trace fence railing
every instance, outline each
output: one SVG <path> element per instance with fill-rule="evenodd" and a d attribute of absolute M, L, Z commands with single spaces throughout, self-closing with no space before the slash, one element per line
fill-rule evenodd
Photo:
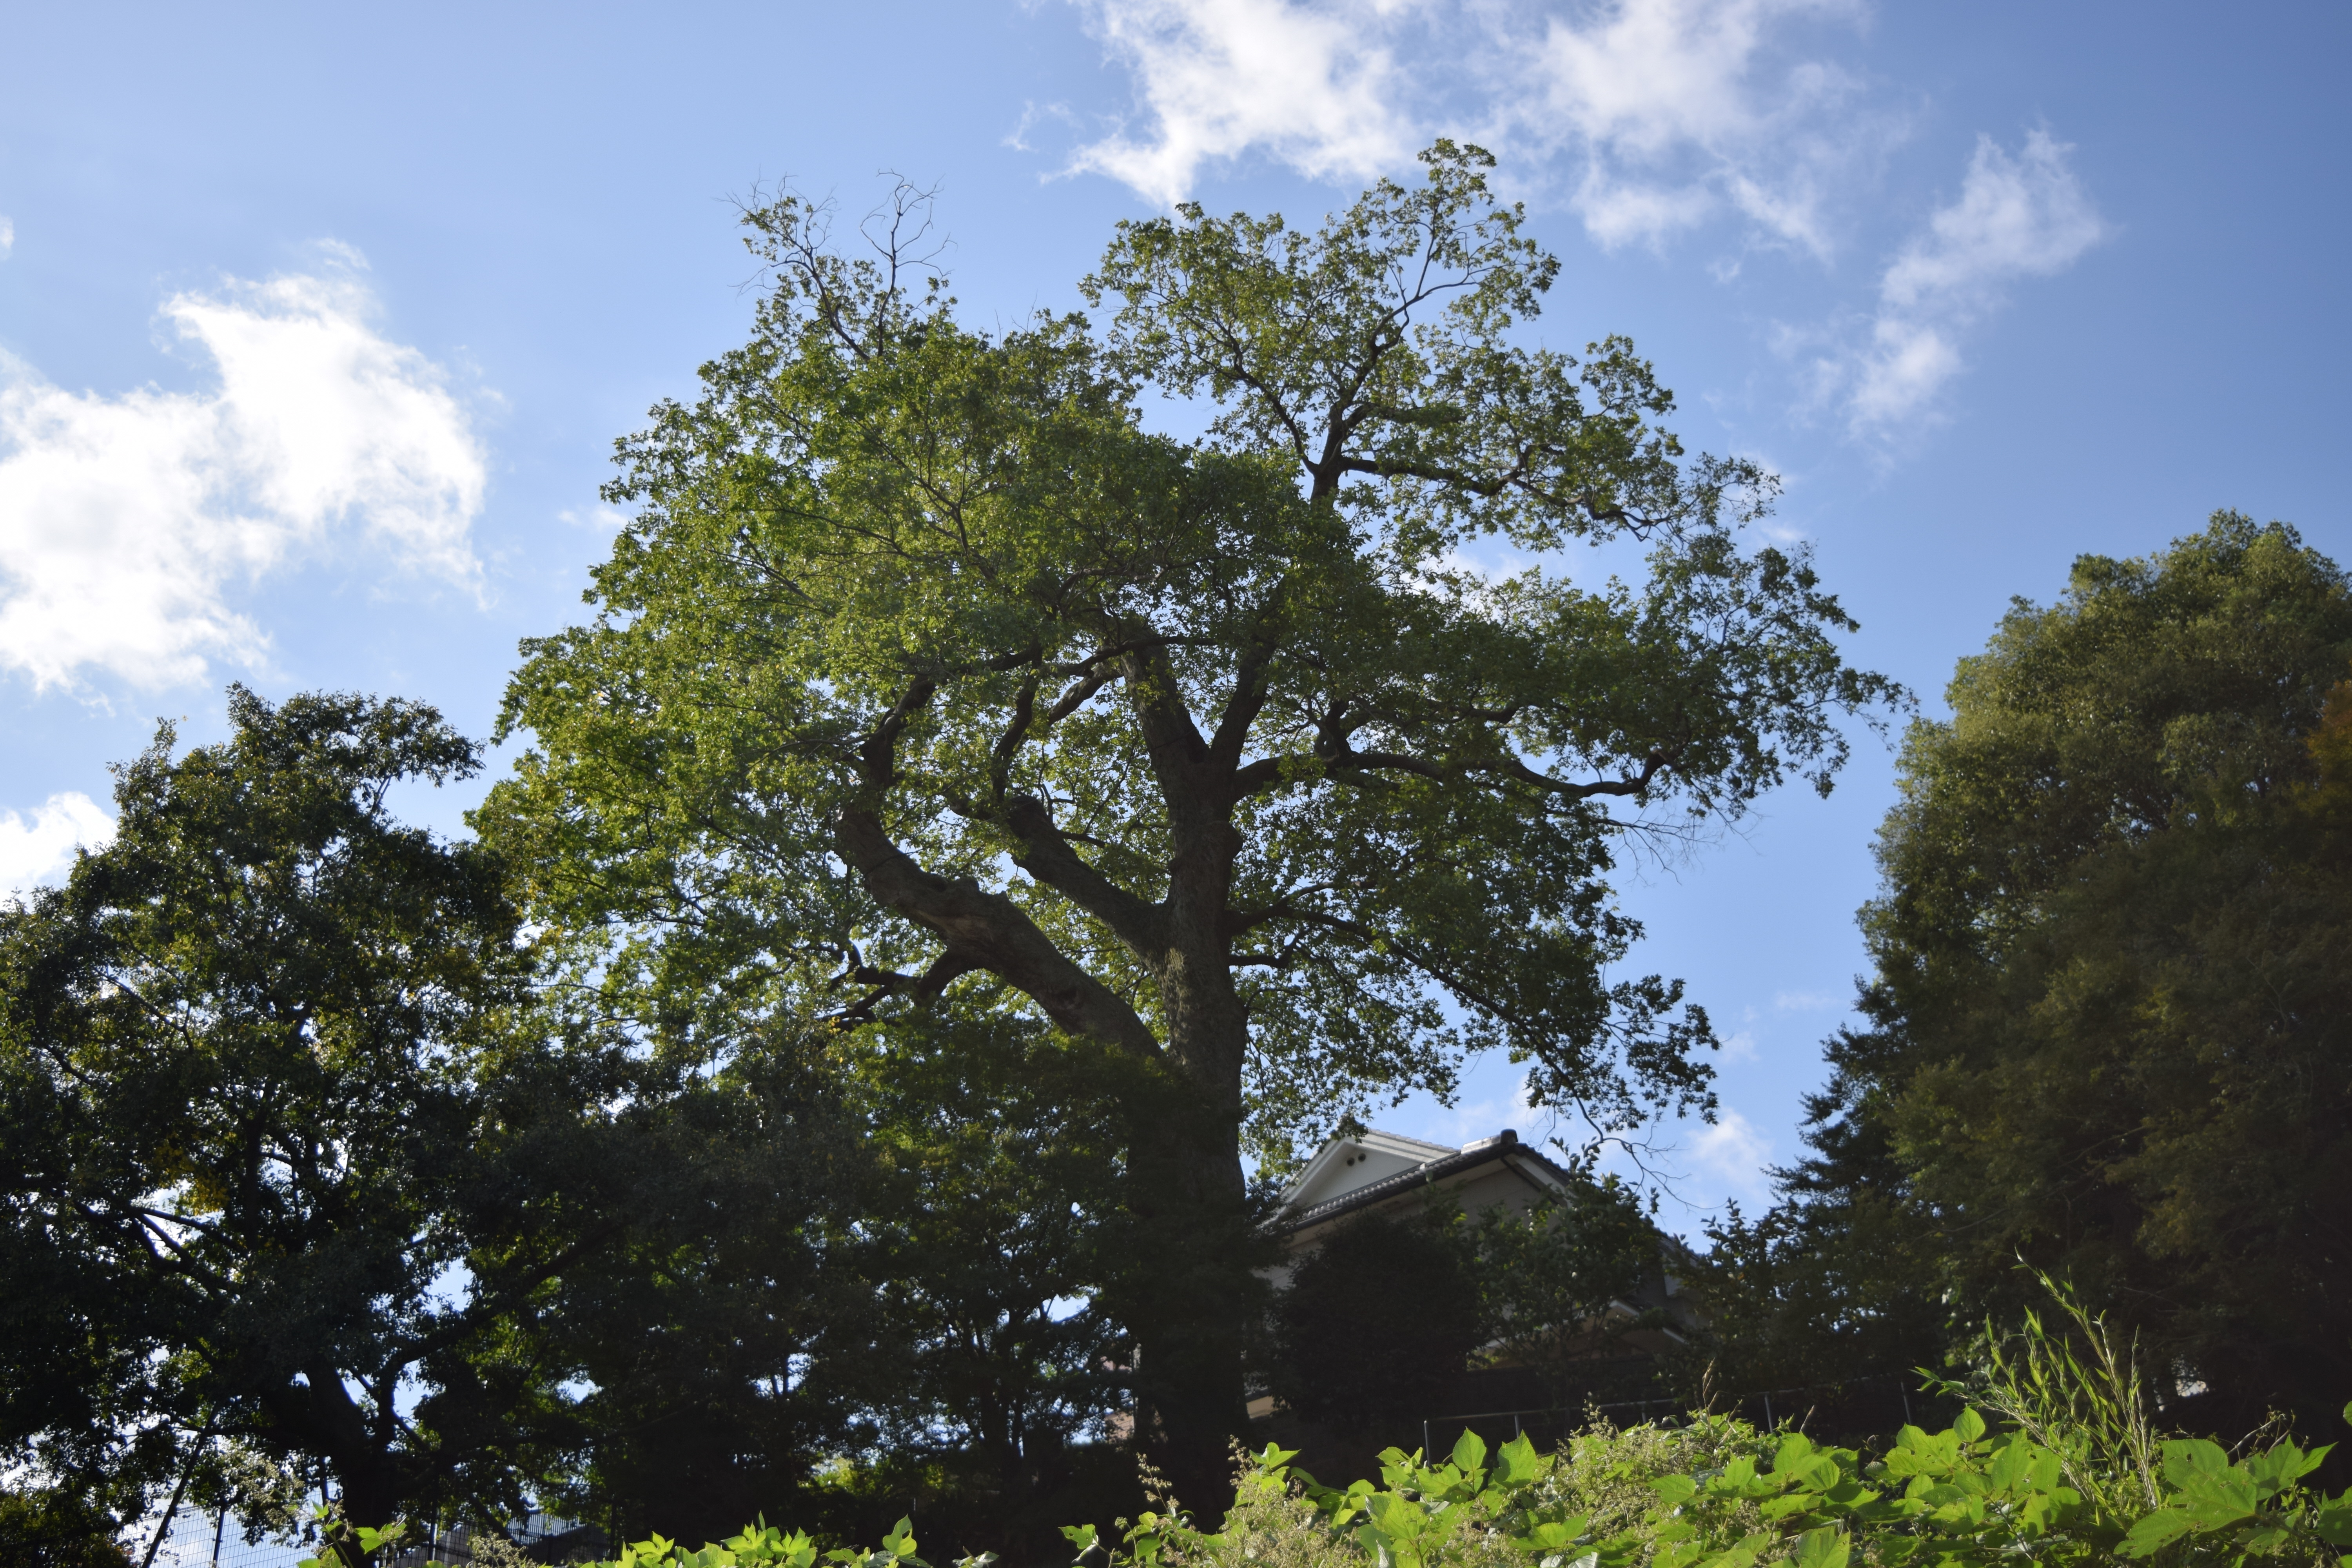
<path fill-rule="evenodd" d="M 1717 1397 L 1715 1408 L 1729 1410 L 1769 1428 L 1785 1419 L 1804 1427 L 1826 1408 L 1847 1423 L 1867 1412 L 1864 1424 L 1878 1429 L 1914 1424 L 1928 1402 L 1909 1379 L 1895 1373 L 1759 1391 Z M 1564 1439 L 1585 1423 L 1589 1413 L 1643 1423 L 1657 1415 L 1678 1415 L 1692 1407 L 1689 1399 L 1659 1396 L 1641 1399 L 1470 1412 L 1425 1418 L 1421 1425 L 1424 1453 L 1443 1453 L 1464 1430 L 1477 1430 L 1483 1437 L 1499 1437 L 1501 1422 L 1509 1422 L 1511 1437 L 1525 1434 L 1546 1442 Z"/>

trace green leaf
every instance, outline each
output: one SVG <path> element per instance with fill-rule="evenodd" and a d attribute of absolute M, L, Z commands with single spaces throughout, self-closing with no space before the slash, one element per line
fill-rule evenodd
<path fill-rule="evenodd" d="M 1536 1479 L 1545 1467 L 1531 1441 L 1523 1432 L 1499 1448 L 1496 1458 L 1500 1460 L 1498 1480 L 1512 1486 L 1523 1485 Z"/>
<path fill-rule="evenodd" d="M 1964 1408 L 1959 1416 L 1954 1423 L 1951 1431 L 1962 1443 L 1973 1442 L 1983 1436 L 1987 1427 L 1981 1416 L 1972 1408 Z"/>
<path fill-rule="evenodd" d="M 883 1547 L 893 1559 L 914 1561 L 917 1544 L 911 1531 L 911 1520 L 903 1515 L 894 1528 L 884 1537 Z"/>
<path fill-rule="evenodd" d="M 1995 1489 L 2005 1492 L 2015 1489 L 2031 1472 L 2032 1458 L 2032 1444 L 2020 1436 L 1998 1450 L 1987 1468 L 1987 1479 Z"/>
<path fill-rule="evenodd" d="M 2161 1446 L 2163 1473 L 2167 1480 L 2175 1487 L 2185 1487 L 2196 1481 L 2227 1473 L 2231 1468 L 2226 1452 L 2217 1444 L 2206 1439 L 2181 1439 L 2164 1442 Z"/>
<path fill-rule="evenodd" d="M 1796 1568 L 1846 1568 L 1850 1553 L 1850 1542 L 1844 1534 L 1833 1527 L 1825 1526 L 1806 1531 L 1801 1539 L 1796 1558 Z"/>
<path fill-rule="evenodd" d="M 1482 1468 L 1487 1453 L 1487 1445 L 1474 1432 L 1465 1430 L 1457 1440 L 1452 1451 L 1452 1461 L 1465 1473 Z"/>
<path fill-rule="evenodd" d="M 2290 1439 L 2282 1441 L 2268 1449 L 2252 1456 L 2244 1462 L 2243 1470 L 2254 1479 L 2261 1495 L 2268 1496 L 2286 1489 L 2324 1461 L 2327 1450 L 2324 1448 L 2307 1454 Z"/>
<path fill-rule="evenodd" d="M 2352 1489 L 2347 1489 L 2344 1494 L 2321 1501 L 2314 1510 L 2314 1525 L 2317 1533 L 2332 1544 L 2352 1548 Z"/>
<path fill-rule="evenodd" d="M 2122 1555 L 2132 1557 L 2146 1557 L 2196 1529 L 2196 1522 L 2184 1511 L 2169 1509 L 2160 1509 L 2144 1517 L 2134 1524 L 2118 1548 Z"/>

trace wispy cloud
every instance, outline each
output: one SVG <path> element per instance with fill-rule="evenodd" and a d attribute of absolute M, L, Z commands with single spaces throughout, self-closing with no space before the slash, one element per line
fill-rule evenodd
<path fill-rule="evenodd" d="M 187 394 L 147 388 L 117 396 L 65 391 L 20 361 L 0 360 L 0 667 L 27 675 L 37 689 L 73 685 L 94 669 L 147 689 L 202 679 L 215 658 L 252 663 L 267 647 L 267 632 L 228 602 L 231 586 L 356 533 L 404 570 L 430 574 L 478 591 L 479 572 L 468 534 L 487 489 L 486 459 L 469 416 L 432 362 L 375 331 L 373 296 L 352 278 L 296 276 L 173 297 L 162 319 L 217 367 L 217 388 Z"/>
<path fill-rule="evenodd" d="M 1394 27 L 1425 8 L 1414 0 L 1347 0 L 1318 7 L 1276 0 L 1081 0 L 1091 30 L 1132 72 L 1151 127 L 1139 138 L 1122 130 L 1078 150 L 1072 170 L 1108 174 L 1164 205 L 1188 195 L 1204 163 L 1264 149 L 1314 178 L 1364 179 L 1408 162 L 1420 134 L 1390 42 Z"/>
<path fill-rule="evenodd" d="M 44 805 L 32 810 L 29 818 L 14 811 L 0 810 L 0 901 L 49 880 L 69 865 L 75 847 L 100 847 L 113 840 L 115 821 L 85 794 L 69 792 L 51 795 Z"/>
<path fill-rule="evenodd" d="M 12 221 L 5 215 L 0 215 L 0 260 L 5 260 L 12 252 L 15 239 L 15 232 Z"/>
<path fill-rule="evenodd" d="M 1849 428 L 1858 436 L 1878 435 L 1932 416 L 1938 394 L 1965 365 L 1960 345 L 1967 331 L 2004 302 L 2007 286 L 2022 278 L 2061 273 L 2109 232 L 2067 159 L 2071 148 L 2035 129 L 2015 156 L 1980 134 L 1957 200 L 1938 209 L 1886 268 L 1880 280 L 1878 307 L 1865 347 L 1847 363 L 1824 365 L 1829 377 L 1843 385 Z"/>
<path fill-rule="evenodd" d="M 585 513 L 571 509 L 560 510 L 556 515 L 558 520 L 569 526 L 584 530 L 593 533 L 609 535 L 626 526 L 629 521 L 626 515 L 609 506 L 599 504 L 588 510 Z"/>
<path fill-rule="evenodd" d="M 1136 118 L 1076 150 L 1066 167 L 1116 177 L 1163 205 L 1185 197 L 1223 162 L 1255 153 L 1313 177 L 1349 183 L 1408 168 L 1412 153 L 1439 132 L 1475 139 L 1506 156 L 1513 183 L 1564 201 L 1601 247 L 1659 246 L 1707 226 L 1736 226 L 1739 250 L 1781 249 L 1830 264 L 1869 220 L 1864 202 L 1910 122 L 1893 93 L 1835 57 L 1866 17 L 1867 0 L 1597 0 L 1569 6 L 1535 0 L 1071 0 L 1136 87 Z M 1853 437 L 1886 449 L 1891 437 L 1935 420 L 1941 394 L 1964 369 L 1968 341 L 2019 279 L 2061 272 L 2109 232 L 2059 142 L 2035 130 L 2016 152 L 1979 136 L 1955 200 L 1935 211 L 1876 278 L 1873 301 L 1811 330 L 1782 329 L 1781 350 L 1802 368 L 1807 406 L 1836 416 Z M 1740 276 L 1737 252 L 1713 263 L 1719 282 Z"/>
<path fill-rule="evenodd" d="M 1726 212 L 1744 216 L 1763 236 L 1825 256 L 1833 244 L 1825 213 L 1843 173 L 1896 131 L 1897 121 L 1882 113 L 1849 113 L 1861 89 L 1855 77 L 1831 61 L 1793 56 L 1782 36 L 1799 21 L 1858 17 L 1859 0 L 1616 0 L 1568 16 L 1522 0 L 1077 0 L 1093 32 L 1135 77 L 1144 129 L 1122 128 L 1078 151 L 1071 167 L 1115 176 L 1162 205 L 1181 199 L 1213 162 L 1255 151 L 1272 155 L 1311 177 L 1357 180 L 1404 166 L 1413 150 L 1441 131 L 1544 160 L 1566 159 L 1569 196 L 1601 243 L 1655 242 Z"/>
<path fill-rule="evenodd" d="M 1716 1122 L 1701 1129 L 1692 1141 L 1690 1152 L 1700 1168 L 1732 1189 L 1732 1197 L 1756 1199 L 1769 1193 L 1768 1168 L 1773 1154 L 1773 1142 L 1738 1111 L 1726 1109 Z"/>
<path fill-rule="evenodd" d="M 1861 8 L 1848 0 L 1620 0 L 1578 17 L 1549 16 L 1525 55 L 1530 94 L 1514 118 L 1528 140 L 1552 142 L 1581 163 L 1575 200 L 1590 230 L 1603 245 L 1657 241 L 1729 210 L 1744 216 L 1765 235 L 1825 257 L 1834 246 L 1826 214 L 1841 174 L 1895 132 L 1898 122 L 1882 114 L 1840 118 L 1860 95 L 1860 82 L 1829 60 L 1788 58 L 1778 35 L 1800 19 L 1855 17 Z"/>

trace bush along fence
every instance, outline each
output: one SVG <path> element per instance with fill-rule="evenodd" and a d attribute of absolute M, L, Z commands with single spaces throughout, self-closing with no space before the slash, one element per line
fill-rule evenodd
<path fill-rule="evenodd" d="M 1917 1374 L 1880 1373 L 1751 1391 L 1718 1398 L 1709 1405 L 1759 1422 L 1764 1429 L 1776 1429 L 1784 1420 L 1819 1439 L 1827 1434 L 1850 1442 L 1859 1434 L 1883 1434 L 1919 1423 L 1937 1412 L 1948 1417 L 1968 1401 L 1936 1385 L 1922 1388 Z M 1498 1409 L 1425 1417 L 1419 1425 L 1423 1450 L 1444 1454 L 1463 1433 L 1526 1435 L 1541 1447 L 1569 1441 L 1598 1415 L 1622 1426 L 1681 1418 L 1686 1401 L 1663 1396 Z"/>
<path fill-rule="evenodd" d="M 1290 1467 L 1291 1453 L 1274 1447 L 1243 1458 L 1234 1503 L 1217 1531 L 1198 1529 L 1185 1514 L 1146 1511 L 1107 1542 L 1089 1525 L 1066 1531 L 1087 1568 L 2021 1568 L 2147 1559 L 2153 1568 L 2273 1560 L 2283 1567 L 2352 1564 L 2352 1491 L 2329 1498 L 2302 1484 L 2327 1454 L 2283 1438 L 2238 1460 L 2207 1439 L 2164 1440 L 2144 1457 L 2064 1436 L 2053 1447 L 2019 1431 L 1990 1436 L 1982 1416 L 1969 1409 L 1946 1431 L 1906 1427 L 1879 1458 L 1818 1445 L 1800 1432 L 1767 1432 L 1734 1416 L 1696 1413 L 1682 1426 L 1594 1427 L 1547 1455 L 1522 1436 L 1496 1450 L 1467 1433 L 1442 1462 L 1391 1448 L 1383 1455 L 1381 1479 L 1330 1489 Z M 807 1536 L 758 1522 L 732 1540 L 691 1550 L 659 1537 L 626 1547 L 606 1568 L 928 1568 L 905 1520 L 876 1548 L 824 1550 Z M 354 1543 L 366 1552 L 396 1544 L 396 1534 L 361 1530 Z M 993 1554 L 960 1559 L 956 1568 L 992 1568 Z M 305 1568 L 334 1568 L 332 1552 Z"/>

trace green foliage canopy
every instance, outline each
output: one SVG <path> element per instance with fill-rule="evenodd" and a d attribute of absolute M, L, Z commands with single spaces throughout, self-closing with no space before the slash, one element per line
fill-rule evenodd
<path fill-rule="evenodd" d="M 1555 269 L 1486 193 L 1479 155 L 1442 148 L 1423 190 L 1381 185 L 1318 236 L 1198 213 L 1126 227 L 1091 288 L 1124 300 L 1105 348 L 1075 316 L 978 335 L 888 268 L 824 251 L 819 215 L 790 197 L 752 216 L 774 279 L 751 344 L 705 367 L 706 397 L 625 442 L 612 500 L 642 509 L 594 579 L 595 623 L 530 645 L 507 710 L 539 746 L 483 820 L 539 851 L 545 903 L 585 929 L 617 921 L 660 976 L 740 975 L 839 996 L 849 1019 L 988 968 L 1073 1032 L 1241 1081 L 1266 1152 L 1285 1156 L 1292 1127 L 1327 1124 L 1363 1086 L 1444 1085 L 1458 1048 L 1507 1043 L 1539 1062 L 1548 1091 L 1612 1105 L 1621 1088 L 1594 1053 L 1617 1037 L 1635 1050 L 1633 1080 L 1670 1101 L 1697 1096 L 1696 1023 L 1652 1033 L 1675 1000 L 1662 982 L 1601 983 L 1633 932 L 1602 896 L 1612 799 L 1735 810 L 1797 768 L 1824 784 L 1844 752 L 1833 716 L 1888 690 L 1842 665 L 1826 634 L 1848 625 L 1801 562 L 1776 549 L 1741 554 L 1731 530 L 1763 504 L 1766 476 L 1736 462 L 1678 466 L 1675 442 L 1645 424 L 1670 401 L 1622 342 L 1585 363 L 1507 342 Z M 1456 566 L 1448 552 L 1480 533 L 1533 551 L 1632 529 L 1661 542 L 1648 588 L 1581 592 L 1533 569 L 1497 584 Z M 1141 430 L 1129 376 L 1229 404 L 1211 442 L 1188 446 Z M 1466 1006 L 1449 1026 L 1423 988 L 1433 981 Z"/>
<path fill-rule="evenodd" d="M 870 260 L 830 249 L 824 212 L 788 196 L 749 215 L 771 280 L 749 343 L 704 367 L 702 395 L 624 442 L 610 500 L 637 510 L 594 577 L 590 624 L 528 644 L 502 721 L 535 746 L 477 821 L 532 868 L 534 906 L 613 995 L 690 1054 L 716 1008 L 773 1005 L 856 1026 L 939 1005 L 1014 1005 L 1155 1069 L 1157 1104 L 1129 1166 L 1132 1203 L 1175 1261 L 1243 1253 L 1242 1135 L 1270 1167 L 1372 1097 L 1450 1089 L 1464 1053 L 1497 1046 L 1529 1062 L 1538 1093 L 1617 1128 L 1660 1109 L 1706 1106 L 1706 1019 L 1664 978 L 1607 979 L 1637 934 L 1605 887 L 1616 839 L 1646 812 L 1733 815 L 1790 775 L 1827 787 L 1846 750 L 1838 719 L 1894 691 L 1844 666 L 1832 639 L 1852 625 L 1799 553 L 1738 541 L 1772 487 L 1750 464 L 1684 458 L 1654 421 L 1672 401 L 1622 340 L 1576 358 L 1515 341 L 1557 270 L 1486 188 L 1485 153 L 1441 142 L 1416 189 L 1383 182 L 1315 233 L 1198 210 L 1123 227 L 1087 288 L 1109 321 L 1046 315 L 993 335 L 962 326 L 935 279 L 920 288 L 898 224 Z M 1239 1414 L 1238 1332 L 1251 1287 L 1238 1262 L 1220 1283 L 1139 1293 L 1162 1303 L 1144 1364 L 1207 1467 Z M 1537 563 L 1498 579 L 1465 566 L 1458 550 L 1484 537 L 1538 556 L 1579 540 L 1647 539 L 1647 581 L 1580 589 Z M 1144 391 L 1204 398 L 1218 413 L 1206 439 L 1180 442 L 1144 427 Z"/>

